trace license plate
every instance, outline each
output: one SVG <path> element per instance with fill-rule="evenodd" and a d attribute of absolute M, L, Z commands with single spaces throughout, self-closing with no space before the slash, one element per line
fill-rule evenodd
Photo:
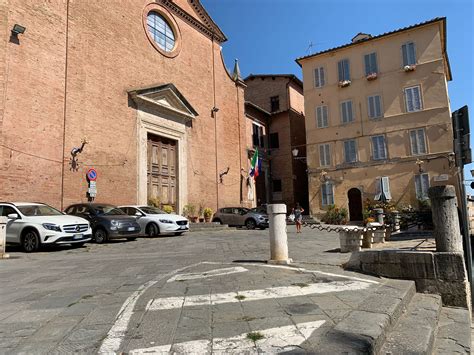
<path fill-rule="evenodd" d="M 73 238 L 74 240 L 81 239 L 82 239 L 82 235 L 80 234 L 76 235 L 74 235 Z"/>
<path fill-rule="evenodd" d="M 180 229 L 186 229 L 186 226 L 180 226 Z"/>
<path fill-rule="evenodd" d="M 135 229 L 135 227 L 128 227 L 128 231 L 134 231 Z"/>

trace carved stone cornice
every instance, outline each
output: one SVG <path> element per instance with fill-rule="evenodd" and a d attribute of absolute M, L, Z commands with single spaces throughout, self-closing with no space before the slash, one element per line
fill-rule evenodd
<path fill-rule="evenodd" d="M 157 2 L 165 7 L 173 13 L 180 17 L 202 33 L 211 39 L 216 39 L 219 43 L 227 41 L 227 39 L 220 29 L 217 26 L 208 16 L 206 20 L 204 13 L 205 11 L 199 3 L 195 1 L 191 2 L 193 6 L 204 21 L 207 22 L 208 26 L 205 25 L 200 22 L 194 17 L 179 6 L 171 0 L 158 0 Z"/>

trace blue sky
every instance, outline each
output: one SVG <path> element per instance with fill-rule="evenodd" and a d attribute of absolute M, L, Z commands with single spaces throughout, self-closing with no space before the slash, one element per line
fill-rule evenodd
<path fill-rule="evenodd" d="M 470 110 L 470 121 L 471 129 L 474 133 L 474 57 L 474 9 L 472 0 L 297 0 L 201 0 L 204 6 L 229 39 L 223 44 L 225 61 L 228 67 L 232 69 L 235 58 L 238 58 L 242 75 L 269 73 L 293 73 L 302 79 L 301 68 L 294 62 L 295 58 L 350 42 L 351 38 L 359 32 L 369 33 L 375 35 L 411 25 L 437 17 L 447 17 L 447 34 L 448 54 L 454 79 L 449 84 L 449 91 L 451 102 L 451 109 L 455 110 L 467 104 Z M 466 168 L 466 179 L 471 179 L 470 169 L 474 169 L 474 163 Z"/>

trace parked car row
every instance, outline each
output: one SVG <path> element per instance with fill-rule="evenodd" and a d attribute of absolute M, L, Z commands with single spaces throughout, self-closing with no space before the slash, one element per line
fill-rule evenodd
<path fill-rule="evenodd" d="M 93 240 L 97 243 L 103 243 L 112 239 L 125 238 L 129 240 L 133 240 L 140 236 L 148 236 L 152 237 L 164 234 L 180 235 L 189 230 L 189 221 L 183 216 L 168 214 L 155 207 L 131 205 L 117 207 L 112 205 L 95 203 L 75 204 L 66 208 L 64 213 L 46 204 L 25 202 L 19 203 L 1 202 L 0 207 L 0 215 L 8 218 L 6 233 L 6 242 L 12 244 L 19 244 L 25 252 L 35 252 L 43 245 L 55 245 L 68 244 L 78 247 L 89 241 Z"/>

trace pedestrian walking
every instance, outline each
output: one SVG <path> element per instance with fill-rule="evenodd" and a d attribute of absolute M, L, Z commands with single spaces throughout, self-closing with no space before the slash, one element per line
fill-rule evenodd
<path fill-rule="evenodd" d="M 295 207 L 295 208 L 292 209 L 292 213 L 294 214 L 295 218 L 296 229 L 297 233 L 301 233 L 302 219 L 302 214 L 304 211 L 304 210 L 300 205 L 298 202 Z"/>

